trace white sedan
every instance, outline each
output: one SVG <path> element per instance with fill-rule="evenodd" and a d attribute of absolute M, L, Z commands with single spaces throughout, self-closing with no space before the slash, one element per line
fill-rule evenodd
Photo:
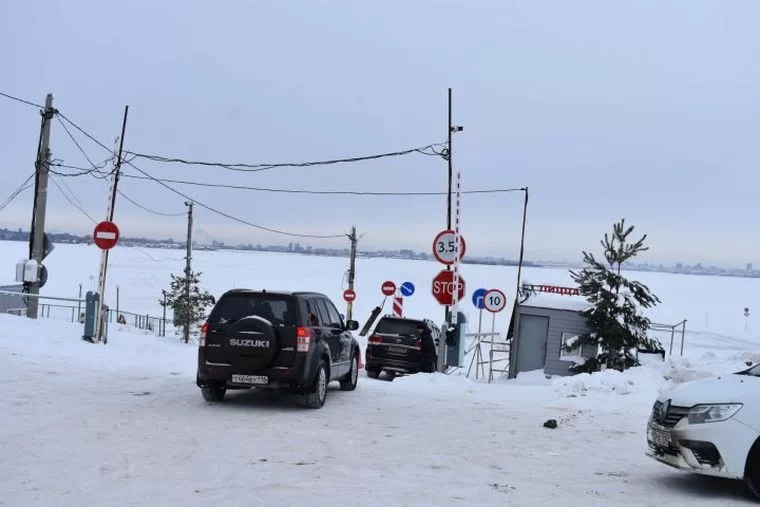
<path fill-rule="evenodd" d="M 744 480 L 755 495 L 760 499 L 760 364 L 741 372 L 684 383 L 661 393 L 654 405 L 647 430 L 648 450 L 647 455 L 665 464 L 680 469 L 713 476 Z"/>

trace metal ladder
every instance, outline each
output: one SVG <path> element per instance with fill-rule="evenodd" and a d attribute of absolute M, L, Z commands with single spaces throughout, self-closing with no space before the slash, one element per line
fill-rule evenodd
<path fill-rule="evenodd" d="M 488 383 L 492 383 L 494 376 L 494 372 L 504 374 L 509 374 L 509 368 L 511 349 L 511 341 L 505 340 L 503 341 L 494 341 L 490 342 L 489 357 L 489 366 Z M 494 367 L 500 363 L 507 363 L 499 367 Z"/>

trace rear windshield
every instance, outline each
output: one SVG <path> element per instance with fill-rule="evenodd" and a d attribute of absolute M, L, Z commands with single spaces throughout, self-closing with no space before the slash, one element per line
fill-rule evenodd
<path fill-rule="evenodd" d="M 424 325 L 418 321 L 398 319 L 382 319 L 376 327 L 375 332 L 383 334 L 394 334 L 412 336 L 418 336 L 420 332 L 419 326 Z"/>
<path fill-rule="evenodd" d="M 296 326 L 296 316 L 294 298 L 261 294 L 231 294 L 221 298 L 210 317 L 209 326 L 216 328 L 226 326 L 245 317 L 256 315 L 270 321 L 275 326 Z"/>

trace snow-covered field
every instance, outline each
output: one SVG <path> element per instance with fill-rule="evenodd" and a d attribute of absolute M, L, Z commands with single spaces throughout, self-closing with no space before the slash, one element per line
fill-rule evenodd
<path fill-rule="evenodd" d="M 636 273 L 664 302 L 651 316 L 660 323 L 688 319 L 685 355 L 622 373 L 612 372 L 551 380 L 535 372 L 489 385 L 459 376 L 419 375 L 388 381 L 361 377 L 356 392 L 329 391 L 327 404 L 318 411 L 302 409 L 295 398 L 249 392 L 231 392 L 223 404 L 207 404 L 194 384 L 196 347 L 117 326 L 110 329 L 108 346 L 81 342 L 81 325 L 0 315 L 0 387 L 0 505 L 481 505 L 629 505 L 642 506 L 753 505 L 740 482 L 718 480 L 674 471 L 645 457 L 645 426 L 655 396 L 666 385 L 737 369 L 749 361 L 760 361 L 760 333 L 745 331 L 744 306 L 752 307 L 757 280 Z M 339 303 L 346 259 L 236 252 L 195 252 L 195 266 L 202 271 L 205 287 L 215 294 L 234 286 L 321 290 Z M 115 284 L 121 286 L 121 307 L 129 311 L 159 314 L 157 300 L 171 273 L 181 271 L 183 251 L 118 249 L 111 256 L 108 298 L 112 300 Z M 357 315 L 361 321 L 382 299 L 379 288 L 382 280 L 413 281 L 419 291 L 405 302 L 407 313 L 438 318 L 443 312 L 429 294 L 429 281 L 439 268 L 435 263 L 359 259 L 357 279 Z M 43 295 L 71 297 L 97 273 L 99 252 L 93 247 L 59 245 L 46 262 L 51 274 Z M 468 292 L 478 287 L 497 287 L 514 294 L 514 268 L 464 266 Z M 534 283 L 570 283 L 566 270 L 527 269 L 524 277 Z M 14 262 L 24 255 L 22 243 L 0 243 L 0 260 L 11 281 Z M 541 426 L 549 417 L 559 421 L 557 430 Z M 508 316 L 506 312 L 496 322 L 503 333 Z M 477 319 L 468 298 L 462 307 Z"/>

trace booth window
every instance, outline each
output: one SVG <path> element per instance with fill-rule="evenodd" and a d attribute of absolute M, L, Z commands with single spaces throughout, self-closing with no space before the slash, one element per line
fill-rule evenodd
<path fill-rule="evenodd" d="M 581 342 L 579 336 L 574 333 L 569 333 L 563 332 L 560 351 L 560 359 L 569 360 L 573 360 L 579 358 L 581 355 Z"/>

